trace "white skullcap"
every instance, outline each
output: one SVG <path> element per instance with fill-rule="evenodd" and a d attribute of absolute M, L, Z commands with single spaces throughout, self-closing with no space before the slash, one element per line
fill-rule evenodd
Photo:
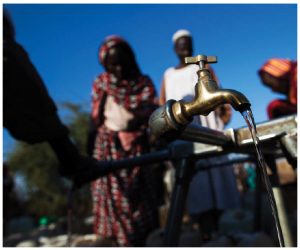
<path fill-rule="evenodd" d="M 180 37 L 186 36 L 191 37 L 191 33 L 187 30 L 183 29 L 179 29 L 181 30 L 176 31 L 173 36 L 172 39 L 173 43 L 175 43 L 177 39 L 182 38 Z"/>

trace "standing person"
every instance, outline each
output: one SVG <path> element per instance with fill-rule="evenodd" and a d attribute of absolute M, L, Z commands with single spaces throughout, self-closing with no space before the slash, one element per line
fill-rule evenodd
<path fill-rule="evenodd" d="M 93 153 L 95 158 L 100 160 L 115 160 L 139 155 L 145 153 L 149 148 L 147 133 L 147 124 L 149 116 L 156 107 L 154 103 L 155 91 L 151 78 L 141 73 L 132 50 L 128 43 L 119 36 L 111 36 L 106 38 L 99 50 L 99 59 L 106 72 L 99 75 L 93 83 L 92 92 L 92 122 L 97 131 Z M 92 185 L 92 193 L 94 205 L 93 209 L 94 215 L 94 232 L 103 238 L 115 240 L 119 246 L 143 246 L 148 234 L 158 226 L 158 218 L 153 176 L 150 168 L 143 168 L 136 166 L 129 169 L 124 169 L 97 180 Z"/>
<path fill-rule="evenodd" d="M 182 99 L 186 101 L 191 101 L 194 97 L 194 89 L 196 84 L 198 80 L 197 71 L 199 70 L 199 66 L 192 64 L 185 64 L 185 57 L 190 57 L 193 53 L 193 49 L 192 38 L 190 32 L 186 30 L 178 30 L 173 36 L 172 40 L 174 44 L 174 50 L 179 60 L 179 64 L 175 67 L 170 67 L 165 71 L 161 87 L 159 102 L 160 105 L 164 105 L 167 100 L 171 99 L 178 100 Z M 211 112 L 208 116 L 201 116 L 196 118 L 195 122 L 200 122 L 201 126 L 206 126 L 215 129 L 222 130 L 225 125 L 229 123 L 231 116 L 231 110 L 230 105 L 226 104 L 220 108 L 216 111 Z M 218 80 L 211 66 L 207 63 L 207 67 L 210 71 L 214 80 L 218 82 Z"/>
<path fill-rule="evenodd" d="M 275 92 L 285 95 L 286 99 L 276 99 L 271 102 L 270 103 L 267 108 L 267 112 L 270 119 L 278 118 L 283 116 L 297 113 L 297 61 L 294 61 L 286 59 L 272 58 L 265 63 L 260 69 L 258 73 L 263 84 L 271 89 Z"/>
<path fill-rule="evenodd" d="M 229 167 L 215 168 L 205 171 L 198 171 L 194 176 L 190 184 L 190 188 L 187 198 L 187 209 L 190 216 L 200 224 L 202 235 L 204 240 L 209 239 L 213 230 L 217 230 L 218 219 L 223 209 L 234 207 L 238 205 L 238 193 L 235 179 L 232 167 L 228 166 Z M 193 49 L 192 38 L 190 32 L 186 30 L 178 30 L 173 36 L 172 40 L 174 44 L 174 48 L 179 60 L 179 64 L 175 67 L 169 68 L 165 71 L 161 88 L 160 103 L 162 106 L 168 99 L 191 101 L 194 97 L 195 92 L 194 88 L 198 80 L 196 74 L 199 69 L 198 65 L 189 65 L 185 64 L 185 57 L 190 57 L 193 53 Z M 202 116 L 194 117 L 193 123 L 214 129 L 223 130 L 224 126 L 230 121 L 231 115 L 231 106 L 225 105 L 219 109 L 211 113 L 207 116 Z M 213 166 L 220 158 L 215 157 L 214 159 L 200 161 L 196 164 L 207 163 Z M 210 66 L 207 66 L 216 82 L 217 80 L 216 75 Z"/>

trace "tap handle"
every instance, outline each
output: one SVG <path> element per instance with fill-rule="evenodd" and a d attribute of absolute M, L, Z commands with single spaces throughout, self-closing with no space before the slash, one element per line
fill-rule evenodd
<path fill-rule="evenodd" d="M 185 57 L 185 63 L 188 64 L 198 64 L 201 70 L 202 69 L 206 67 L 204 66 L 208 63 L 217 63 L 217 58 L 218 57 L 214 56 L 198 55 L 194 57 Z"/>

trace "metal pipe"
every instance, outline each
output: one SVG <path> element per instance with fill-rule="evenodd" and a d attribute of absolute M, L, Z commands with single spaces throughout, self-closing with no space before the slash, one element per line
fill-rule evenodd
<path fill-rule="evenodd" d="M 179 139 L 195 142 L 197 142 L 214 145 L 221 146 L 227 145 L 233 143 L 231 138 L 225 135 L 223 132 L 215 130 L 205 127 L 193 125 L 188 125 L 179 136 L 178 140 Z"/>
<path fill-rule="evenodd" d="M 227 159 L 223 161 L 212 165 L 213 164 L 205 163 L 201 163 L 201 165 L 195 167 L 195 171 L 203 171 L 209 169 L 217 168 L 235 164 L 240 163 L 251 162 L 256 163 L 256 159 L 255 156 L 248 156 L 249 155 L 245 156 L 237 157 L 233 159 Z"/>
<path fill-rule="evenodd" d="M 107 163 L 106 168 L 109 168 L 110 172 L 124 168 L 133 167 L 133 166 L 142 165 L 146 165 L 163 161 L 169 159 L 171 156 L 170 152 L 167 148 L 167 150 L 163 150 L 145 154 L 138 156 L 130 158 L 118 160 L 106 161 Z M 104 162 L 103 162 L 101 165 L 100 163 L 101 167 Z"/>
<path fill-rule="evenodd" d="M 175 184 L 172 193 L 171 202 L 171 206 L 168 215 L 167 224 L 165 229 L 164 242 L 164 247 L 174 247 L 178 246 L 181 230 L 182 220 L 186 199 L 187 194 L 189 187 L 190 181 L 193 175 L 194 168 L 194 164 L 190 160 L 186 159 L 182 159 L 176 162 L 176 175 Z"/>
<path fill-rule="evenodd" d="M 84 169 L 85 173 L 74 180 L 74 184 L 77 188 L 81 187 L 85 183 L 90 182 L 99 178 L 107 175 L 113 172 L 124 168 L 128 168 L 136 166 L 142 166 L 160 162 L 167 160 L 171 158 L 171 151 L 168 149 L 150 153 L 149 153 L 134 157 L 125 159 L 117 160 L 104 160 L 98 161 L 94 159 L 94 164 L 91 164 L 89 168 Z"/>
<path fill-rule="evenodd" d="M 294 130 L 297 129 L 297 115 L 290 115 L 292 116 L 287 116 L 282 118 L 274 119 L 256 124 L 257 133 L 260 141 L 268 140 L 276 137 L 281 134 L 285 133 L 289 133 Z M 234 130 L 235 138 L 235 143 L 239 146 L 250 143 L 250 144 L 253 143 L 252 137 L 248 127 L 244 126 L 245 127 L 238 128 Z"/>
<path fill-rule="evenodd" d="M 286 248 L 287 247 L 295 247 L 294 242 L 293 244 L 292 236 L 286 210 L 285 207 L 282 195 L 282 191 L 281 191 L 280 187 L 275 187 L 271 188 L 273 189 L 274 196 L 278 210 L 278 214 L 280 223 L 282 228 L 283 236 Z"/>

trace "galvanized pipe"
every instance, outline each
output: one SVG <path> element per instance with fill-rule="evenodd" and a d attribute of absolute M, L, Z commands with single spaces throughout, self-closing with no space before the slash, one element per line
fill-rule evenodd
<path fill-rule="evenodd" d="M 215 130 L 205 127 L 193 125 L 188 125 L 183 131 L 180 135 L 178 139 L 186 140 L 188 141 L 197 142 L 214 145 L 221 146 L 223 146 L 228 145 L 233 143 L 232 139 L 224 134 L 223 132 Z"/>

